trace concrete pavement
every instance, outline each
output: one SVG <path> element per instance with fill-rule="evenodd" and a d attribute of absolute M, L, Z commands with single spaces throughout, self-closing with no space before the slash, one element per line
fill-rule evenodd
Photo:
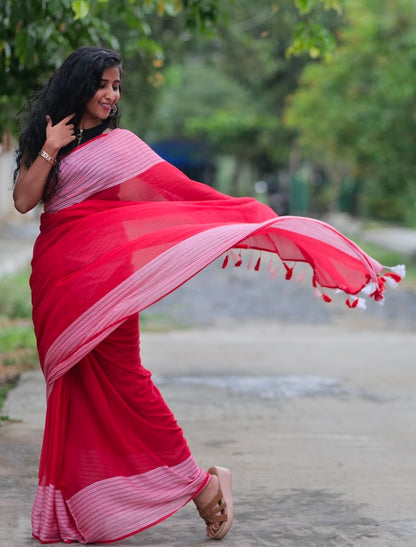
<path fill-rule="evenodd" d="M 38 233 L 38 227 L 39 223 L 35 215 L 30 215 L 27 219 L 23 220 L 19 219 L 12 220 L 0 226 L 0 277 L 4 275 L 13 273 L 24 267 L 29 263 L 31 259 L 34 241 Z"/>
<path fill-rule="evenodd" d="M 233 469 L 236 510 L 236 519 L 232 531 L 222 543 L 228 546 L 407 546 L 416 545 L 416 375 L 414 364 L 416 337 L 410 332 L 381 332 L 377 329 L 358 330 L 347 327 L 286 325 L 259 321 L 242 325 L 232 323 L 199 329 L 142 334 L 142 357 L 182 426 L 198 463 L 204 468 L 217 463 Z M 36 473 L 44 413 L 44 386 L 40 372 L 23 374 L 17 388 L 10 393 L 3 412 L 20 422 L 6 424 L 0 428 L 0 487 L 0 546 L 11 547 L 35 545 L 30 536 L 29 514 L 36 483 Z M 204 545 L 203 526 L 193 506 L 189 505 L 167 521 L 141 534 L 122 541 L 118 545 L 163 546 Z"/>
<path fill-rule="evenodd" d="M 380 225 L 367 223 L 358 219 L 353 218 L 346 214 L 342 213 L 335 213 L 328 216 L 326 221 L 331 224 L 343 233 L 347 234 L 351 237 L 358 236 L 363 240 L 401 253 L 407 254 L 411 256 L 416 254 L 416 230 L 399 226 L 389 225 Z"/>
<path fill-rule="evenodd" d="M 198 463 L 205 468 L 217 463 L 233 470 L 236 511 L 235 526 L 222 544 L 226 546 L 381 546 L 416 546 L 416 372 L 414 364 L 416 337 L 409 328 L 395 328 L 395 322 L 344 309 L 324 322 L 305 324 L 271 320 L 244 321 L 226 316 L 208 326 L 162 333 L 142 332 L 142 357 L 183 428 Z M 44 383 L 39 371 L 22 374 L 18 387 L 11 391 L 2 412 L 15 421 L 0 426 L 0 547 L 21 547 L 38 545 L 30 537 L 30 510 L 34 495 L 45 408 Z M 121 546 L 197 546 L 209 543 L 203 536 L 203 524 L 190 504 L 174 516 L 154 528 L 117 543 Z M 23 247 L 30 256 L 33 232 L 28 227 L 26 236 L 19 235 L 21 244 L 8 244 L 8 253 Z M 11 260 L 12 270 L 19 263 Z"/>

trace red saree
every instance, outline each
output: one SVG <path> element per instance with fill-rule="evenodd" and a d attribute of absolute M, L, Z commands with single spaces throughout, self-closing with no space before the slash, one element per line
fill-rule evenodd
<path fill-rule="evenodd" d="M 281 260 L 288 279 L 297 261 L 312 266 L 314 290 L 327 301 L 331 299 L 321 288 L 345 291 L 349 306 L 360 305 L 358 294 L 363 290 L 377 300 L 382 299 L 385 281 L 399 282 L 399 273 L 384 272 L 381 265 L 330 226 L 317 220 L 295 217 L 278 217 L 271 209 L 250 198 L 231 198 L 188 178 L 166 162 L 129 131 L 117 129 L 76 149 L 62 161 L 58 194 L 45 204 L 40 233 L 34 249 L 31 281 L 34 323 L 41 365 L 47 382 L 48 403 L 38 487 L 32 514 L 33 536 L 43 542 L 111 542 L 132 535 L 168 517 L 190 500 L 204 487 L 209 476 L 196 465 L 177 422 L 139 361 L 138 313 L 180 286 L 222 254 L 239 266 L 242 260 L 240 249 L 254 250 L 247 266 L 257 269 L 267 253 L 268 267 L 273 276 Z"/>

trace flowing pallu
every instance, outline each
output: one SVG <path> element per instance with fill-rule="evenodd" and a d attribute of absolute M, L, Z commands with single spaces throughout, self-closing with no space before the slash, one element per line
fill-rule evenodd
<path fill-rule="evenodd" d="M 209 476 L 195 464 L 182 432 L 139 359 L 138 313 L 167 295 L 225 253 L 224 267 L 229 260 L 239 267 L 245 254 L 247 266 L 257 270 L 263 261 L 273 277 L 280 267 L 289 280 L 296 262 L 311 266 L 313 288 L 323 299 L 329 301 L 328 289 L 337 289 L 347 294 L 347 303 L 352 307 L 360 304 L 360 290 L 381 301 L 386 280 L 393 284 L 401 279 L 397 272 L 386 272 L 381 265 L 335 229 L 317 220 L 290 216 L 278 217 L 271 209 L 251 198 L 233 198 L 190 179 L 151 150 L 146 144 L 129 131 L 117 129 L 74 150 L 61 161 L 59 186 L 55 195 L 45 204 L 40 234 L 35 244 L 31 280 L 34 322 L 40 360 L 47 384 L 48 404 L 38 486 L 32 514 L 33 535 L 42 542 L 110 542 L 134 534 L 168 517 L 191 499 L 205 486 Z"/>

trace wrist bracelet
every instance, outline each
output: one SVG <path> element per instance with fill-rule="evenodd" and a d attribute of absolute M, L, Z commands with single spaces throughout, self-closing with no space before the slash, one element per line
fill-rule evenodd
<path fill-rule="evenodd" d="M 55 159 L 50 156 L 46 151 L 42 149 L 39 153 L 38 155 L 47 161 L 53 166 L 55 165 Z"/>

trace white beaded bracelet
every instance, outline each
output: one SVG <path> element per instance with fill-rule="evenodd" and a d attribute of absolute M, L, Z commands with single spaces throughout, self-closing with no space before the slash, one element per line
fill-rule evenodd
<path fill-rule="evenodd" d="M 42 149 L 39 153 L 38 155 L 47 161 L 53 166 L 55 165 L 55 159 L 50 156 L 46 151 Z"/>

